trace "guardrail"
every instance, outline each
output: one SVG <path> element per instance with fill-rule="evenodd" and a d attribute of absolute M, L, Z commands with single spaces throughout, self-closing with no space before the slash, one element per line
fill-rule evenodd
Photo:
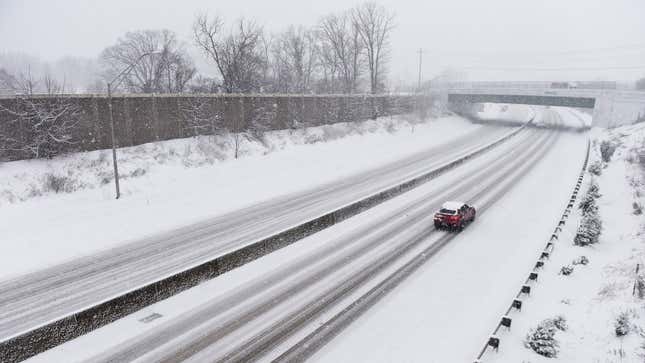
<path fill-rule="evenodd" d="M 512 324 L 512 318 L 510 314 L 512 310 L 520 311 L 524 302 L 521 298 L 524 295 L 530 295 L 532 286 L 531 282 L 536 282 L 539 276 L 539 272 L 552 254 L 562 229 L 570 215 L 583 181 L 585 172 L 588 164 L 590 149 L 590 141 L 588 140 L 586 154 L 581 171 L 575 186 L 564 211 L 558 223 L 532 269 L 517 293 L 503 315 L 474 361 L 474 363 L 481 363 L 484 355 L 489 348 L 498 352 L 501 338 L 497 334 L 502 327 L 510 328 Z"/>
<path fill-rule="evenodd" d="M 0 357 L 2 362 L 15 362 L 23 360 L 108 324 L 148 306 L 245 264 L 360 213 L 374 206 L 410 190 L 482 154 L 516 135 L 527 127 L 531 121 L 491 143 L 400 184 L 385 189 L 372 195 L 347 204 L 335 210 L 263 239 L 249 244 L 244 247 L 187 269 L 179 273 L 148 284 L 125 291 L 120 295 L 89 308 L 62 318 L 0 343 Z"/>

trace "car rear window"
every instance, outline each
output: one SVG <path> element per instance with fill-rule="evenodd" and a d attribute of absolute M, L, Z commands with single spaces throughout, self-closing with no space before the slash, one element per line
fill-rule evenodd
<path fill-rule="evenodd" d="M 451 215 L 456 214 L 456 211 L 454 210 L 442 208 L 440 211 L 441 214 L 446 214 Z"/>

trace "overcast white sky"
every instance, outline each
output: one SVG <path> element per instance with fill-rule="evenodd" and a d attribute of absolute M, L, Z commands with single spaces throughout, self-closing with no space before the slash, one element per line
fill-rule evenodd
<path fill-rule="evenodd" d="M 589 79 L 626 80 L 645 75 L 645 0 L 440 0 L 379 0 L 378 2 L 395 12 L 397 26 L 392 36 L 391 80 L 416 80 L 418 49 L 424 49 L 423 74 L 427 79 L 447 67 L 465 69 L 470 79 L 507 79 L 518 80 L 549 79 Z M 25 52 L 48 62 L 67 55 L 94 57 L 105 47 L 114 43 L 119 36 L 130 30 L 169 28 L 191 45 L 191 27 L 195 14 L 201 11 L 220 14 L 230 21 L 243 16 L 255 19 L 269 31 L 280 31 L 290 24 L 313 25 L 323 15 L 349 8 L 360 2 L 356 0 L 120 0 L 87 1 L 73 0 L 0 0 L 0 52 Z M 624 69 L 635 66 L 643 67 L 639 69 Z"/>

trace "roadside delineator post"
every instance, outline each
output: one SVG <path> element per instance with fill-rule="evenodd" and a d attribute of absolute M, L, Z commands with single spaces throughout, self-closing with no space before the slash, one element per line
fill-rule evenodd
<path fill-rule="evenodd" d="M 527 285 L 523 285 L 521 288 L 521 293 L 523 294 L 530 295 L 531 287 Z"/>
<path fill-rule="evenodd" d="M 488 345 L 493 348 L 497 353 L 499 349 L 500 338 L 495 335 L 491 335 L 489 338 Z"/>
<path fill-rule="evenodd" d="M 514 299 L 512 303 L 512 307 L 519 311 L 521 311 L 522 307 L 522 300 L 518 299 Z"/>
<path fill-rule="evenodd" d="M 529 275 L 528 279 L 531 281 L 537 281 L 538 277 L 538 273 L 536 272 L 531 272 Z"/>
<path fill-rule="evenodd" d="M 512 320 L 511 318 L 507 316 L 503 316 L 501 319 L 500 325 L 505 327 L 509 330 L 510 330 L 512 322 Z"/>

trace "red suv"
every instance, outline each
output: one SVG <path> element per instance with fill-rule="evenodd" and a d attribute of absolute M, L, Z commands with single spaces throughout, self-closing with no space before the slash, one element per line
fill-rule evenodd
<path fill-rule="evenodd" d="M 449 230 L 456 230 L 461 231 L 465 226 L 467 224 L 475 220 L 476 214 L 475 208 L 462 202 L 451 201 L 444 203 L 440 210 L 434 215 L 434 225 L 436 229 L 441 229 L 445 228 Z"/>

